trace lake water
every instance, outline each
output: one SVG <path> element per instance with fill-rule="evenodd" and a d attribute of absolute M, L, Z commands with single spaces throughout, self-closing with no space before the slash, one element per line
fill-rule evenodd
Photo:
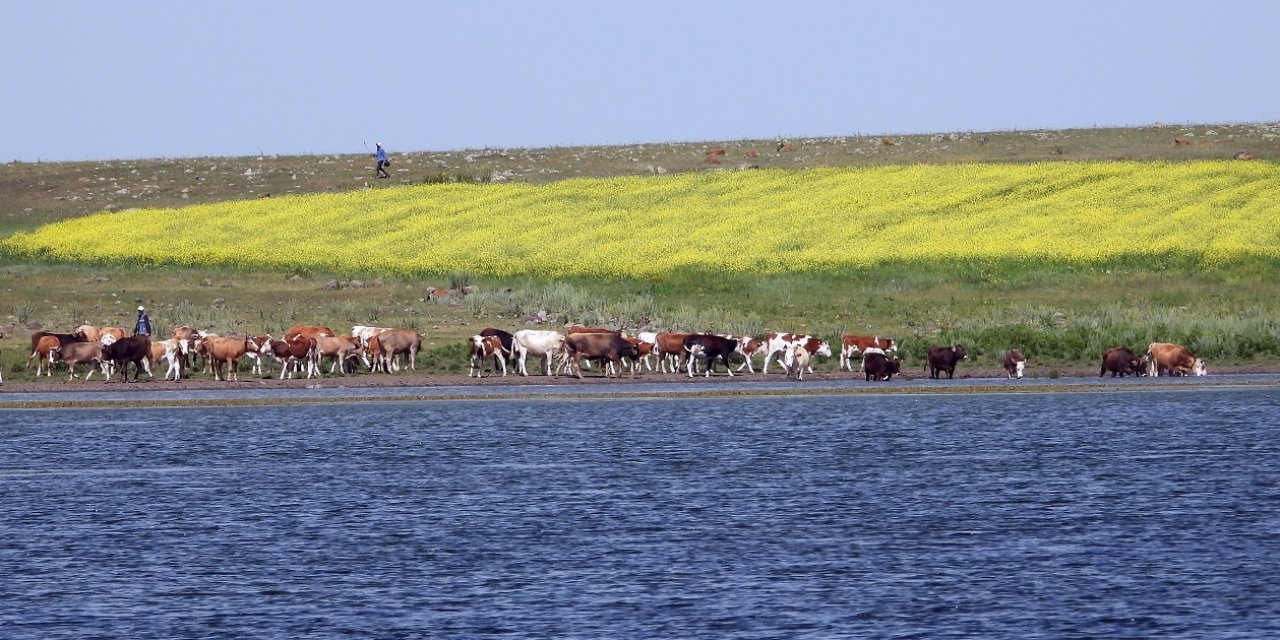
<path fill-rule="evenodd" d="M 1178 390 L 1086 393 L 581 400 L 560 398 L 141 410 L 0 410 L 0 637 L 9 638 L 377 637 L 654 638 L 1061 638 L 1065 637 L 1264 638 L 1280 633 L 1280 397 L 1275 389 L 1186 388 Z"/>

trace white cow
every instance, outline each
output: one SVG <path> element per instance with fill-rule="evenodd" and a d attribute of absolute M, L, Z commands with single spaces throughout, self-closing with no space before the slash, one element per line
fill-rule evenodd
<path fill-rule="evenodd" d="M 518 359 L 517 371 L 521 375 L 527 377 L 526 356 L 531 355 L 541 357 L 543 365 L 543 375 L 552 376 L 552 359 L 559 356 L 567 361 L 567 353 L 565 347 L 566 337 L 557 331 L 524 329 L 516 332 L 513 336 L 512 345 L 513 357 Z"/>

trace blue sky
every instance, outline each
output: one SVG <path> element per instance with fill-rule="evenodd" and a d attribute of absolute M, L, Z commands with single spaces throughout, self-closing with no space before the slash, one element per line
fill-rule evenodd
<path fill-rule="evenodd" d="M 847 135 L 1279 120 L 1280 1 L 1198 1 L 788 2 L 664 0 L 625 1 L 269 2 L 83 1 L 8 3 L 0 30 L 0 62 L 5 91 L 0 106 L 0 161 L 359 152 L 379 139 L 396 151 Z"/>

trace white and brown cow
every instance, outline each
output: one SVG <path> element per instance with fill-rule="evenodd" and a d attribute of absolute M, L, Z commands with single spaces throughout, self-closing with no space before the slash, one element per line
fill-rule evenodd
<path fill-rule="evenodd" d="M 1208 374 L 1203 360 L 1195 357 L 1185 346 L 1169 343 L 1152 342 L 1149 346 L 1147 354 L 1148 360 L 1148 376 L 1157 377 L 1162 371 L 1172 376 L 1183 376 L 1188 375 L 1203 376 Z"/>
<path fill-rule="evenodd" d="M 1009 379 L 1022 379 L 1024 375 L 1026 360 L 1025 356 L 1019 349 L 1011 348 L 1005 353 L 1002 363 Z"/>
<path fill-rule="evenodd" d="M 860 361 L 863 353 L 870 348 L 879 349 L 886 354 L 897 351 L 897 345 L 895 340 L 888 338 L 882 338 L 878 336 L 866 336 L 846 334 L 841 337 L 841 343 L 840 370 L 852 372 L 852 360 L 857 357 Z"/>
<path fill-rule="evenodd" d="M 487 336 L 475 335 L 469 339 L 470 367 L 467 377 L 481 377 L 484 369 L 484 360 L 492 356 L 494 363 L 493 371 L 497 371 L 500 367 L 504 378 L 507 374 L 506 365 L 508 350 L 503 347 L 501 337 L 496 335 Z"/>
<path fill-rule="evenodd" d="M 799 345 L 803 346 L 810 356 L 831 357 L 832 353 L 829 344 L 825 341 L 806 334 L 768 332 L 764 341 L 765 358 L 762 372 L 767 374 L 771 359 L 776 359 L 785 369 L 789 367 L 792 360 L 794 346 Z M 810 365 L 806 366 L 806 372 L 813 373 L 810 360 Z"/>

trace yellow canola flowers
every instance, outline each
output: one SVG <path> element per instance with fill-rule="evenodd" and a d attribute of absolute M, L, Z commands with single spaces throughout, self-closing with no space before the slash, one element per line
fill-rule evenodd
<path fill-rule="evenodd" d="M 99 214 L 53 224 L 2 240 L 0 247 L 13 254 L 37 259 L 279 270 L 356 271 L 395 274 L 443 274 L 460 271 L 493 276 L 522 275 L 657 278 L 676 272 L 755 274 L 863 270 L 886 264 L 970 268 L 1104 265 L 1158 267 L 1174 261 L 1205 266 L 1280 258 L 1280 166 L 1262 162 L 1141 163 L 1137 162 L 975 164 L 695 173 L 662 176 L 568 180 L 550 184 L 430 185 Z"/>

